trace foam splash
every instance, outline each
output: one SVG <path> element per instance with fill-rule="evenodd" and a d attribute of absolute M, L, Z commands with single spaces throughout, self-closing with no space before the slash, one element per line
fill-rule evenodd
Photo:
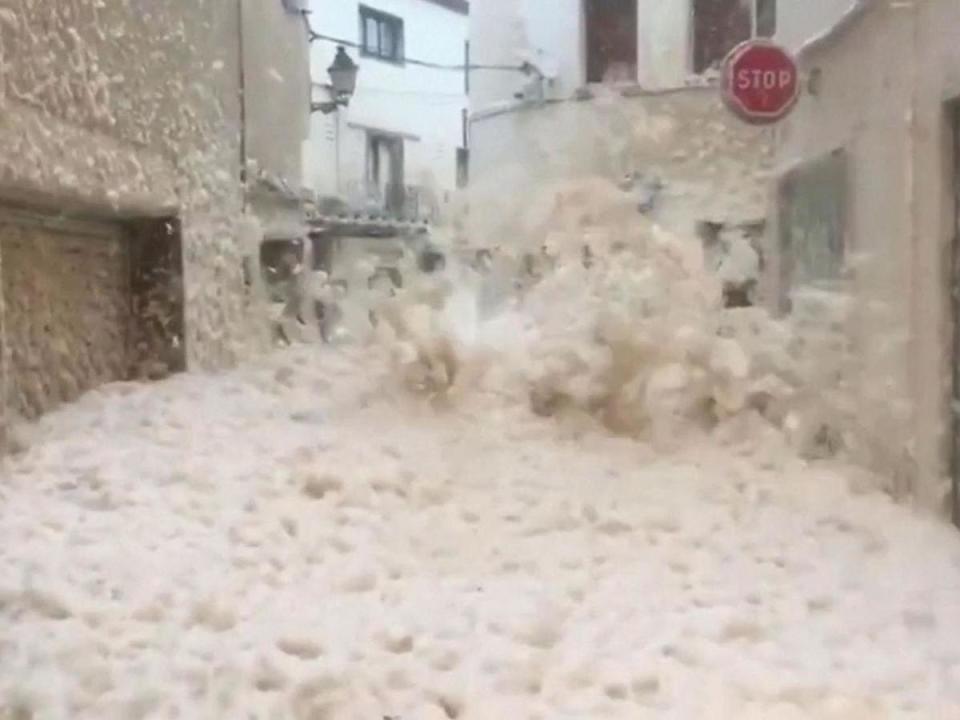
<path fill-rule="evenodd" d="M 757 429 L 774 429 L 806 455 L 835 454 L 856 444 L 848 432 L 845 436 L 837 395 L 842 384 L 844 356 L 829 328 L 803 336 L 758 308 L 725 309 L 722 298 L 723 275 L 710 268 L 699 241 L 672 235 L 637 213 L 632 197 L 604 179 L 590 178 L 551 184 L 512 217 L 499 220 L 510 231 L 509 241 L 467 241 L 466 247 L 500 246 L 490 271 L 451 261 L 440 275 L 410 275 L 405 288 L 391 297 L 366 298 L 379 322 L 371 334 L 373 346 L 386 351 L 389 382 L 398 382 L 407 390 L 447 402 L 475 402 L 482 398 L 525 404 L 537 415 L 592 422 L 614 432 L 654 443 L 667 450 L 710 431 L 736 442 L 766 442 L 767 435 Z"/>

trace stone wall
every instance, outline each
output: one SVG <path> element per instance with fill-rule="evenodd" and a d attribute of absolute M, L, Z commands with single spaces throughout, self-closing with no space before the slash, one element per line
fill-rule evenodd
<path fill-rule="evenodd" d="M 764 218 L 767 212 L 769 172 L 772 165 L 772 132 L 743 124 L 722 107 L 717 89 L 694 88 L 648 94 L 637 89 L 615 90 L 599 87 L 583 99 L 543 104 L 523 105 L 493 113 L 475 116 L 471 124 L 472 189 L 481 208 L 486 192 L 499 193 L 505 201 L 523 203 L 539 182 L 597 174 L 619 182 L 629 178 L 638 194 L 638 204 L 651 204 L 650 217 L 676 232 L 693 237 L 699 221 L 735 224 Z"/>
<path fill-rule="evenodd" d="M 166 269 L 182 273 L 183 316 L 179 341 L 191 368 L 222 368 L 267 347 L 268 329 L 251 310 L 237 230 L 242 213 L 240 106 L 240 0 L 176 3 L 116 0 L 104 3 L 87 0 L 11 0 L 0 5 L 0 169 L 0 207 L 26 207 L 53 216 L 122 224 L 131 242 L 147 243 L 155 228 L 146 219 L 172 218 L 178 233 L 177 259 L 183 266 Z M 255 1 L 258 18 L 268 11 L 280 16 L 273 22 L 254 25 L 247 31 L 282 37 L 255 37 L 247 65 L 271 68 L 271 55 L 291 58 L 291 39 L 303 42 L 301 62 L 286 80 L 291 88 L 289 106 L 275 101 L 276 93 L 267 93 L 272 107 L 264 121 L 271 127 L 251 133 L 264 145 L 263 132 L 274 133 L 283 150 L 276 150 L 280 171 L 296 173 L 306 124 L 306 31 L 299 16 L 289 14 L 279 1 L 270 5 Z M 12 338 L 0 338 L 9 356 Z"/>
<path fill-rule="evenodd" d="M 177 215 L 183 218 L 187 351 L 192 365 L 217 368 L 233 363 L 254 345 L 255 332 L 245 321 L 241 263 L 233 228 L 241 208 L 236 13 L 234 2 L 159 4 L 125 0 L 97 4 L 83 0 L 16 0 L 0 10 L 0 144 L 9 149 L 0 158 L 0 199 L 78 214 L 111 217 Z"/>

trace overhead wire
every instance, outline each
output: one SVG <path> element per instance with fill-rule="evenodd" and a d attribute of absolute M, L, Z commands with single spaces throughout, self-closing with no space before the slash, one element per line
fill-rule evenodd
<path fill-rule="evenodd" d="M 519 65 L 493 64 L 448 64 L 431 62 L 408 57 L 403 57 L 403 63 L 432 69 L 449 71 L 486 70 L 517 72 L 530 74 L 535 72 L 535 68 L 527 62 Z M 355 49 L 362 50 L 363 46 L 356 42 L 316 32 L 312 27 L 309 16 L 310 11 L 301 11 L 307 31 L 310 43 L 320 40 Z"/>

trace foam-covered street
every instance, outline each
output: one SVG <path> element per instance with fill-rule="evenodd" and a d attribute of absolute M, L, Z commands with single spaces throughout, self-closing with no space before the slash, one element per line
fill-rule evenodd
<path fill-rule="evenodd" d="M 603 432 L 574 430 L 506 404 L 499 410 L 431 406 L 420 399 L 384 390 L 374 368 L 350 351 L 306 348 L 220 376 L 187 375 L 156 385 L 112 385 L 45 419 L 22 439 L 28 449 L 7 461 L 7 480 L 0 490 L 0 718 L 426 718 L 939 718 L 960 717 L 960 541 L 945 523 L 921 517 L 872 490 L 868 476 L 839 466 L 806 463 L 785 454 L 706 442 L 674 454 L 657 455 L 646 445 Z"/>

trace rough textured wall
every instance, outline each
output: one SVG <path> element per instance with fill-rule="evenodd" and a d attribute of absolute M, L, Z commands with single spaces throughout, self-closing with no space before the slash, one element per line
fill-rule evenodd
<path fill-rule="evenodd" d="M 618 180 L 632 175 L 640 188 L 657 180 L 663 184 L 653 204 L 652 216 L 667 227 L 685 234 L 693 234 L 698 219 L 720 222 L 760 219 L 766 215 L 768 171 L 772 160 L 771 134 L 767 131 L 744 125 L 724 110 L 714 89 L 688 89 L 660 94 L 613 95 L 601 88 L 594 99 L 526 107 L 474 119 L 472 126 L 472 171 L 476 195 L 494 191 L 515 202 L 524 202 L 542 180 L 598 174 Z"/>
<path fill-rule="evenodd" d="M 111 0 L 105 3 L 88 0 L 9 0 L 0 6 L 0 133 L 0 202 L 26 202 L 69 213 L 78 210 L 99 216 L 179 215 L 183 221 L 187 345 L 190 363 L 204 367 L 223 367 L 257 346 L 259 334 L 246 319 L 240 253 L 234 235 L 242 200 L 239 177 L 237 5 L 225 0 L 198 0 L 188 3 L 157 3 L 140 0 Z"/>

